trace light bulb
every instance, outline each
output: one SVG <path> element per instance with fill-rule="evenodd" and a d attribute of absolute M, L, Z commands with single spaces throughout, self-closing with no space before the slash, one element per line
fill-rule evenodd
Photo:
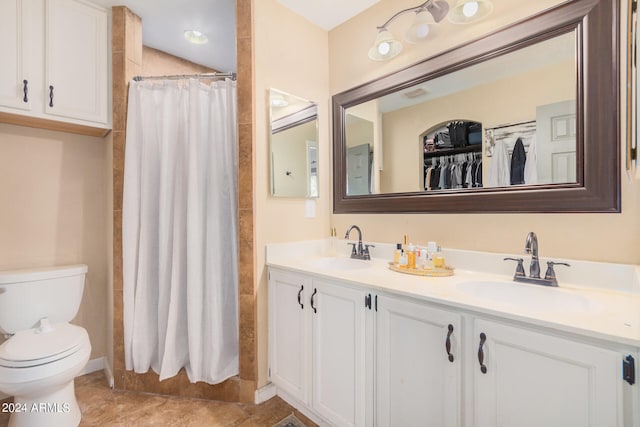
<path fill-rule="evenodd" d="M 463 9 L 463 13 L 465 17 L 469 18 L 474 16 L 478 12 L 479 6 L 477 1 L 471 1 L 464 4 Z"/>
<path fill-rule="evenodd" d="M 426 25 L 422 25 L 424 26 L 417 27 L 415 33 L 416 36 L 421 39 L 427 37 L 429 33 L 429 27 Z"/>
<path fill-rule="evenodd" d="M 389 43 L 387 42 L 383 42 L 379 44 L 377 49 L 380 55 L 386 55 L 390 53 L 391 47 Z"/>

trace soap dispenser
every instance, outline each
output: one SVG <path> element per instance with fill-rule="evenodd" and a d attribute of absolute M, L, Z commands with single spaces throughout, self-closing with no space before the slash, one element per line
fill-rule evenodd
<path fill-rule="evenodd" d="M 396 248 L 393 255 L 393 262 L 395 266 L 399 266 L 400 264 L 400 260 L 402 253 L 402 245 L 401 243 L 397 243 Z"/>

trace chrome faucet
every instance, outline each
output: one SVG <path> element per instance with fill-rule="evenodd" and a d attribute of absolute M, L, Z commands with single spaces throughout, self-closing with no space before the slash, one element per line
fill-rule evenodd
<path fill-rule="evenodd" d="M 525 248 L 525 253 L 531 254 L 530 274 L 529 277 L 526 276 L 522 258 L 504 258 L 504 260 L 508 260 L 517 261 L 516 271 L 513 278 L 514 281 L 538 284 L 549 286 L 558 286 L 558 284 L 554 269 L 555 265 L 571 266 L 567 263 L 549 261 L 547 263 L 547 270 L 544 278 L 540 278 L 540 268 L 538 252 L 538 240 L 536 234 L 533 232 L 529 232 L 526 239 Z"/>
<path fill-rule="evenodd" d="M 353 246 L 351 254 L 351 258 L 358 259 L 366 260 L 370 260 L 369 247 L 374 247 L 374 245 L 363 245 L 362 238 L 362 232 L 360 228 L 356 225 L 351 225 L 347 230 L 345 234 L 345 239 L 348 239 L 351 231 L 354 229 L 358 232 L 358 237 L 357 250 L 356 247 L 356 243 L 347 243 Z"/>
<path fill-rule="evenodd" d="M 526 239 L 525 246 L 525 253 L 531 254 L 530 275 L 531 278 L 540 278 L 540 269 L 538 253 L 538 244 L 537 235 L 533 232 L 529 232 Z"/>

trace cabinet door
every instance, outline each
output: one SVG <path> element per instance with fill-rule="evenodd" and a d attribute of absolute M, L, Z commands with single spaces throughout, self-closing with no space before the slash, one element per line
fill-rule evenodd
<path fill-rule="evenodd" d="M 33 90 L 40 87 L 41 83 L 37 81 L 33 71 L 35 66 L 33 56 L 37 50 L 33 43 L 34 39 L 38 35 L 33 33 L 38 29 L 38 19 L 42 17 L 41 10 L 35 5 L 33 0 L 2 0 L 0 4 L 0 58 L 2 58 L 2 66 L 0 66 L 0 106 L 9 107 L 10 109 L 31 110 Z"/>
<path fill-rule="evenodd" d="M 270 358 L 269 363 L 271 381 L 281 390 L 305 404 L 309 404 L 309 381 L 310 371 L 309 338 L 310 318 L 308 314 L 310 308 L 308 302 L 311 287 L 310 279 L 302 275 L 271 270 L 269 274 L 269 346 Z"/>
<path fill-rule="evenodd" d="M 587 344 L 483 320 L 475 320 L 474 342 L 478 357 L 474 364 L 474 427 L 604 427 L 619 427 L 623 426 L 622 405 L 622 357 L 616 352 Z M 486 369 L 486 373 L 481 372 L 480 359 Z M 483 346 L 479 346 L 482 332 L 484 339 Z"/>
<path fill-rule="evenodd" d="M 108 44 L 107 14 L 105 10 L 81 0 L 48 0 L 46 8 L 46 49 L 45 96 L 45 112 L 48 114 L 104 124 L 108 121 L 108 104 L 107 95 L 108 91 L 107 66 Z"/>
<path fill-rule="evenodd" d="M 461 326 L 460 316 L 451 312 L 416 303 L 394 298 L 380 296 L 377 302 L 376 325 L 376 426 L 386 427 L 405 426 L 428 426 L 451 427 L 460 425 L 461 397 Z"/>
<path fill-rule="evenodd" d="M 339 285 L 314 279 L 312 295 L 313 305 L 312 309 L 313 383 L 313 408 L 333 426 L 363 426 L 365 422 L 365 329 L 366 312 L 364 292 Z"/>

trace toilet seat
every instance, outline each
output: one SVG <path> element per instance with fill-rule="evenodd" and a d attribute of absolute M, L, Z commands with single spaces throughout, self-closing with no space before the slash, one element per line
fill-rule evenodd
<path fill-rule="evenodd" d="M 0 366 L 8 368 L 28 368 L 48 364 L 67 357 L 78 351 L 88 339 L 86 332 L 83 328 L 66 323 L 51 324 L 49 331 L 44 331 L 40 328 L 35 328 L 18 332 L 0 346 Z"/>

